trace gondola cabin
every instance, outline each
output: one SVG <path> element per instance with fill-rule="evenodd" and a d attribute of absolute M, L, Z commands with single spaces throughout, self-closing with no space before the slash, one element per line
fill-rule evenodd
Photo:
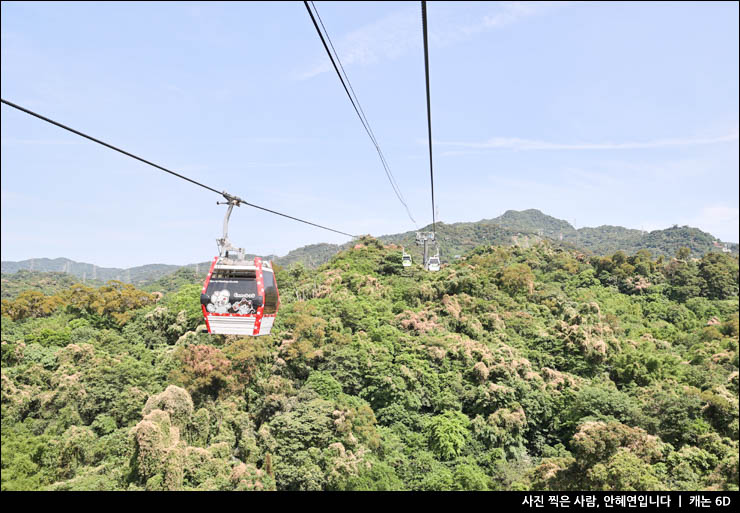
<path fill-rule="evenodd" d="M 271 264 L 256 256 L 253 260 L 215 257 L 203 287 L 201 295 L 201 305 L 208 332 L 214 334 L 230 334 L 252 336 L 270 335 L 279 307 L 279 297 L 277 285 Z"/>
<path fill-rule="evenodd" d="M 404 249 L 402 247 L 402 265 L 405 267 L 410 267 L 412 264 L 412 260 L 410 254 L 406 253 Z"/>
<path fill-rule="evenodd" d="M 439 271 L 440 269 L 440 260 L 438 254 L 437 256 L 431 257 L 429 258 L 428 263 L 427 269 L 430 271 Z"/>

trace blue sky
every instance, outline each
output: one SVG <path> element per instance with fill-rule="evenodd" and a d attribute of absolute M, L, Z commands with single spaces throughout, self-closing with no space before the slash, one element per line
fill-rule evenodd
<path fill-rule="evenodd" d="M 611 224 L 650 230 L 689 223 L 728 241 L 738 241 L 738 3 L 429 2 L 428 7 L 436 200 L 442 222 L 460 222 L 496 217 L 508 209 L 536 208 L 581 227 Z M 387 181 L 376 154 L 334 72 L 302 2 L 230 3 L 2 3 L 2 97 L 248 201 L 351 233 L 380 235 L 415 229 Z M 218 196 L 2 105 L 2 260 L 63 256 L 108 267 L 126 267 L 158 262 L 180 264 L 209 260 L 215 253 L 224 211 Z M 316 2 L 319 11 L 404 196 L 420 226 L 431 222 L 420 7 L 418 2 Z M 281 254 L 308 243 L 347 241 L 344 237 L 242 206 L 231 215 L 230 238 L 249 252 Z"/>

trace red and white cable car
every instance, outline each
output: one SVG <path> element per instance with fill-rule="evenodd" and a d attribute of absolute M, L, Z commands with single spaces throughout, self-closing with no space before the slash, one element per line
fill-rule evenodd
<path fill-rule="evenodd" d="M 202 289 L 201 304 L 208 332 L 214 334 L 232 334 L 252 336 L 269 335 L 275 320 L 280 303 L 277 285 L 271 263 L 263 260 L 259 257 L 247 259 L 243 249 L 233 247 L 227 237 L 228 220 L 234 205 L 239 206 L 239 200 L 224 193 L 228 200 L 229 205 L 224 222 L 224 237 L 218 240 L 220 255 L 214 259 Z"/>

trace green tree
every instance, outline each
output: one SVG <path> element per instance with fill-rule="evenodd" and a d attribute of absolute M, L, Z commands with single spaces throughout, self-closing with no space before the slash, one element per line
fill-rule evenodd
<path fill-rule="evenodd" d="M 738 259 L 721 253 L 708 253 L 701 260 L 699 264 L 699 275 L 703 282 L 702 295 L 711 299 L 727 299 L 738 296 Z"/>
<path fill-rule="evenodd" d="M 500 274 L 499 280 L 501 287 L 513 294 L 523 293 L 527 293 L 531 294 L 534 290 L 534 283 L 535 279 L 531 269 L 527 264 L 512 264 L 504 269 Z"/>
<path fill-rule="evenodd" d="M 447 460 L 452 459 L 459 455 L 461 451 L 466 444 L 468 436 L 468 428 L 470 421 L 466 415 L 459 411 L 448 410 L 444 413 L 436 416 L 431 419 L 427 428 L 430 446 L 435 453 L 442 459 Z"/>

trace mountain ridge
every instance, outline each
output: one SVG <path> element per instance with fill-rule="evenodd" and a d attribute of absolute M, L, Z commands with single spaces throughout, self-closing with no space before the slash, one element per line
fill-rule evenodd
<path fill-rule="evenodd" d="M 738 244 L 721 241 L 709 233 L 693 227 L 673 225 L 669 228 L 647 232 L 615 225 L 575 228 L 569 222 L 547 215 L 536 208 L 520 211 L 508 210 L 498 217 L 473 222 L 437 223 L 441 259 L 449 261 L 481 244 L 528 246 L 542 239 L 547 239 L 600 255 L 610 254 L 620 250 L 630 255 L 644 248 L 657 255 L 673 256 L 679 247 L 688 246 L 693 256 L 698 257 L 707 252 L 726 250 L 738 254 Z M 181 265 L 156 263 L 126 268 L 110 268 L 60 257 L 56 258 L 36 258 L 19 261 L 2 261 L 1 270 L 3 274 L 11 274 L 20 270 L 70 273 L 85 281 L 89 279 L 99 281 L 116 280 L 140 285 L 155 281 L 182 268 L 192 269 L 198 274 L 207 270 L 211 261 Z M 265 257 L 283 267 L 298 263 L 313 269 L 326 262 L 336 253 L 351 246 L 353 241 L 342 244 L 318 243 L 295 248 L 283 256 L 269 255 Z M 415 230 L 379 236 L 378 240 L 403 246 L 417 259 L 421 257 L 421 250 L 415 243 Z M 419 231 L 431 231 L 430 224 Z"/>

